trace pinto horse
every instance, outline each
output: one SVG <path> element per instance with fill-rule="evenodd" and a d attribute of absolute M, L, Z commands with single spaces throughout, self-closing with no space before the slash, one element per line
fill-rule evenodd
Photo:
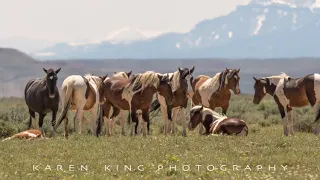
<path fill-rule="evenodd" d="M 179 110 L 181 110 L 180 115 L 181 121 L 183 124 L 183 136 L 186 136 L 186 117 L 185 117 L 188 100 L 187 94 L 188 92 L 188 88 L 192 89 L 191 88 L 190 80 L 193 78 L 192 74 L 194 71 L 195 66 L 189 70 L 188 68 L 180 68 L 179 66 L 178 70 L 173 73 L 168 73 L 170 80 L 171 78 L 172 89 L 174 96 L 174 101 L 172 105 L 171 106 L 167 106 L 166 98 L 157 93 L 157 98 L 152 104 L 152 108 L 151 106 L 150 112 L 157 110 L 159 107 L 161 108 L 162 116 L 164 124 L 164 134 L 167 134 L 169 130 L 169 124 L 168 117 L 171 121 L 172 127 L 171 126 L 172 133 L 175 133 L 176 128 L 175 127 L 177 117 Z"/>
<path fill-rule="evenodd" d="M 110 116 L 113 113 L 109 112 L 109 117 L 104 116 L 104 122 L 106 130 L 106 132 L 105 130 L 106 135 L 110 136 L 114 127 L 115 122 L 115 118 L 111 118 Z M 120 109 L 119 115 L 120 121 L 120 125 L 122 129 L 122 135 L 125 135 L 125 122 L 126 110 L 122 110 Z M 132 73 L 132 71 L 128 72 L 114 72 L 114 73 L 113 77 L 118 78 L 120 78 L 129 79 L 129 78 Z M 109 110 L 111 111 L 111 109 Z M 130 118 L 129 116 L 128 118 Z"/>
<path fill-rule="evenodd" d="M 284 135 L 287 136 L 290 134 L 293 135 L 294 131 L 293 126 L 293 114 L 292 107 L 302 107 L 306 106 L 310 104 L 317 112 L 315 120 L 316 126 L 314 130 L 315 135 L 319 133 L 319 127 L 320 112 L 318 107 L 320 100 L 320 74 L 310 74 L 304 77 L 294 79 L 284 73 L 278 76 L 264 77 L 258 79 L 254 77 L 255 82 L 254 86 L 255 92 L 253 102 L 255 104 L 259 104 L 260 102 L 267 93 L 273 96 L 275 101 L 277 104 L 283 121 Z"/>
<path fill-rule="evenodd" d="M 195 129 L 198 124 L 202 123 L 206 130 L 205 134 L 204 135 L 214 134 L 241 135 L 247 135 L 248 133 L 248 128 L 246 124 L 243 120 L 236 118 L 229 118 L 226 116 L 218 113 L 209 108 L 208 108 L 201 106 L 194 106 L 190 111 L 190 121 L 188 125 L 188 129 L 192 131 L 193 130 Z"/>
<path fill-rule="evenodd" d="M 61 68 L 57 70 L 43 68 L 44 72 L 46 73 L 46 77 L 41 79 L 35 79 L 31 80 L 26 84 L 24 94 L 26 103 L 28 107 L 30 116 L 29 121 L 29 129 L 31 128 L 32 122 L 35 117 L 36 111 L 39 115 L 39 122 L 38 124 L 42 134 L 44 135 L 44 132 L 42 128 L 43 120 L 47 113 L 52 112 L 52 120 L 51 122 L 53 127 L 55 126 L 56 116 L 59 106 L 59 98 L 60 98 L 58 89 L 56 85 L 58 79 L 57 75 Z M 55 128 L 52 129 L 53 135 L 55 135 Z"/>
<path fill-rule="evenodd" d="M 76 113 L 74 119 L 74 130 L 76 133 L 77 127 L 77 123 L 80 124 L 80 128 L 79 133 L 81 134 L 83 130 L 83 111 L 90 111 L 94 120 L 93 121 L 93 128 L 92 132 L 94 132 L 95 121 L 97 113 L 98 105 L 100 101 L 99 98 L 99 88 L 104 80 L 107 78 L 107 75 L 102 77 L 90 75 L 81 76 L 79 75 L 71 75 L 66 78 L 63 82 L 61 89 L 62 99 L 62 106 L 63 108 L 60 115 L 58 119 L 58 123 L 54 126 L 56 130 L 61 123 L 65 118 L 64 132 L 64 136 L 67 137 L 68 135 L 68 128 L 67 130 L 68 122 L 68 113 L 69 109 L 76 110 Z"/>
<path fill-rule="evenodd" d="M 113 112 L 110 119 L 117 117 L 121 109 L 122 110 L 129 110 L 130 112 L 132 122 L 136 123 L 134 129 L 134 133 L 137 134 L 137 129 L 139 124 L 138 119 L 136 113 L 139 108 L 142 112 L 143 122 L 148 124 L 149 120 L 149 108 L 152 101 L 153 95 L 158 92 L 167 99 L 168 104 L 172 104 L 174 98 L 171 86 L 169 77 L 152 71 L 148 71 L 142 74 L 138 74 L 128 79 L 122 78 L 113 77 L 104 81 L 104 85 L 100 88 L 100 100 L 102 105 L 99 106 L 99 112 L 103 114 L 108 119 L 111 107 L 113 108 Z M 101 114 L 97 120 L 96 135 L 99 136 L 101 131 L 102 122 Z M 131 122 L 131 136 L 133 133 L 133 127 Z M 147 124 L 148 132 L 149 134 L 149 127 Z"/>
<path fill-rule="evenodd" d="M 240 83 L 240 77 L 239 75 L 240 69 L 236 70 L 237 69 L 227 69 L 222 72 L 217 73 L 211 78 L 207 76 L 201 75 L 192 80 L 192 86 L 194 93 L 192 96 L 192 101 L 194 105 L 198 105 L 202 104 L 204 106 L 213 110 L 217 107 L 221 107 L 223 114 L 227 114 L 226 113 L 228 109 L 231 96 L 230 90 L 232 90 L 236 95 L 240 94 L 239 81 Z M 202 125 L 200 125 L 200 134 L 202 134 Z"/>

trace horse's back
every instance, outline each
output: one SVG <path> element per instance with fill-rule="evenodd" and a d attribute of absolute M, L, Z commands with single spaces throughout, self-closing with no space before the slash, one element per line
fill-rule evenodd
<path fill-rule="evenodd" d="M 199 76 L 197 76 L 192 82 L 192 86 L 195 92 L 196 91 L 197 91 L 202 84 L 209 79 L 211 78 L 209 76 L 201 75 Z"/>
<path fill-rule="evenodd" d="M 241 133 L 245 128 L 246 132 L 248 130 L 247 127 L 246 123 L 242 120 L 237 118 L 228 118 L 221 122 L 221 123 L 220 127 L 222 131 L 226 131 L 222 133 L 226 133 L 230 135 L 233 134 L 237 134 Z"/>
<path fill-rule="evenodd" d="M 40 86 L 42 81 L 41 79 L 33 79 L 29 81 L 28 82 L 25 87 L 25 99 L 26 101 L 31 98 L 33 97 L 35 98 L 37 91 L 40 90 Z"/>

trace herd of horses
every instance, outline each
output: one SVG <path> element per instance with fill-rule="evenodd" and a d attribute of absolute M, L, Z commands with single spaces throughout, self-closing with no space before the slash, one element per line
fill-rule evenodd
<path fill-rule="evenodd" d="M 63 81 L 60 96 L 57 86 L 58 74 L 60 70 L 43 69 L 46 74 L 45 78 L 29 80 L 25 88 L 25 100 L 29 110 L 29 130 L 34 125 L 35 113 L 40 114 L 38 123 L 41 133 L 45 135 L 42 128 L 43 120 L 47 113 L 52 112 L 52 131 L 54 136 L 59 125 L 64 121 L 64 136 L 68 137 L 68 110 L 75 110 L 74 125 L 74 132 L 83 133 L 84 120 L 83 113 L 89 111 L 92 115 L 92 133 L 97 136 L 102 136 L 102 127 L 104 126 L 106 135 L 112 135 L 115 123 L 115 117 L 119 118 L 122 136 L 126 134 L 125 123 L 127 118 L 130 125 L 130 135 L 136 135 L 140 133 L 144 135 L 150 134 L 150 112 L 160 109 L 162 114 L 164 134 L 176 133 L 176 124 L 179 112 L 183 136 L 187 135 L 186 129 L 193 130 L 200 125 L 199 133 L 206 134 L 248 135 L 248 127 L 244 121 L 238 118 L 230 118 L 226 116 L 231 96 L 230 90 L 236 95 L 240 94 L 240 69 L 226 69 L 216 74 L 212 77 L 201 75 L 194 78 L 193 73 L 196 67 L 184 68 L 179 67 L 177 71 L 165 74 L 149 71 L 133 75 L 132 72 L 115 72 L 112 77 L 104 76 L 97 76 L 89 74 L 84 76 L 74 75 L 69 76 Z M 284 135 L 293 134 L 292 107 L 302 107 L 310 104 L 318 111 L 315 120 L 316 126 L 314 132 L 318 134 L 318 121 L 320 114 L 318 107 L 320 100 L 320 74 L 311 74 L 300 78 L 294 79 L 284 73 L 275 76 L 255 78 L 253 103 L 259 104 L 266 93 L 272 95 L 277 104 L 283 121 Z M 192 106 L 189 113 L 190 119 L 186 119 L 186 111 L 189 99 Z M 61 114 L 56 122 L 60 99 L 62 106 Z M 222 115 L 213 110 L 218 107 L 222 107 Z M 129 117 L 126 116 L 129 111 Z"/>

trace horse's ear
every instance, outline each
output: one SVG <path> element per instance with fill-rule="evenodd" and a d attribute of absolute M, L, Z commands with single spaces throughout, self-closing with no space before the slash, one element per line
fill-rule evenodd
<path fill-rule="evenodd" d="M 237 71 L 238 74 L 240 71 L 240 67 Z"/>
<path fill-rule="evenodd" d="M 117 74 L 117 72 L 114 72 L 114 74 Z"/>
<path fill-rule="evenodd" d="M 182 72 L 184 70 L 182 68 L 178 67 L 179 72 Z"/>
<path fill-rule="evenodd" d="M 254 77 L 253 78 L 256 82 L 260 81 Z"/>
<path fill-rule="evenodd" d="M 132 73 L 132 71 L 126 73 L 129 78 Z"/>
<path fill-rule="evenodd" d="M 47 73 L 47 69 L 43 68 L 44 72 Z"/>
<path fill-rule="evenodd" d="M 58 74 L 60 72 L 61 68 L 60 68 L 56 70 L 55 73 Z"/>
<path fill-rule="evenodd" d="M 106 74 L 106 75 L 102 77 L 100 75 L 100 77 L 102 80 L 103 82 L 108 76 L 108 74 Z"/>
<path fill-rule="evenodd" d="M 192 70 L 191 68 L 189 72 L 192 74 L 194 72 L 195 66 L 193 66 Z"/>

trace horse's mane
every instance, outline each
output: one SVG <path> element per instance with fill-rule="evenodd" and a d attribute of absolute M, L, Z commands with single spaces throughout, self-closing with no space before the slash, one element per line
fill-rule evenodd
<path fill-rule="evenodd" d="M 114 73 L 113 76 L 114 77 L 124 78 L 128 79 L 129 78 L 127 74 L 128 73 L 122 72 L 116 72 L 118 73 Z"/>
<path fill-rule="evenodd" d="M 123 97 L 126 99 L 130 99 L 134 96 L 133 95 L 144 90 L 148 87 L 152 86 L 156 88 L 159 86 L 160 80 L 158 76 L 158 73 L 156 73 L 152 71 L 148 71 L 146 72 L 141 74 L 141 73 L 134 76 L 130 79 L 130 83 L 125 86 L 123 93 Z"/>
<path fill-rule="evenodd" d="M 172 76 L 173 77 L 171 81 L 172 90 L 173 92 L 180 88 L 181 87 L 180 76 L 180 71 L 178 70 L 173 73 L 168 73 L 169 78 L 170 80 Z"/>
<path fill-rule="evenodd" d="M 228 117 L 215 111 L 209 108 L 204 107 L 199 105 L 197 105 L 190 109 L 190 112 L 194 112 L 192 113 L 199 111 L 201 111 L 199 110 L 203 107 L 202 111 L 203 113 L 203 117 L 204 119 L 207 114 L 211 115 L 217 120 L 226 118 Z"/>
<path fill-rule="evenodd" d="M 100 87 L 102 83 L 102 79 L 99 77 L 92 74 L 87 74 L 84 76 L 87 80 L 88 78 L 88 81 L 93 81 L 97 87 L 98 89 Z"/>
<path fill-rule="evenodd" d="M 284 78 L 288 79 L 290 76 L 289 77 L 286 73 L 282 72 L 278 75 L 275 75 L 267 77 L 260 78 L 264 80 L 269 79 L 271 83 L 274 83 L 272 84 L 277 85 L 280 80 L 280 79 Z"/>

